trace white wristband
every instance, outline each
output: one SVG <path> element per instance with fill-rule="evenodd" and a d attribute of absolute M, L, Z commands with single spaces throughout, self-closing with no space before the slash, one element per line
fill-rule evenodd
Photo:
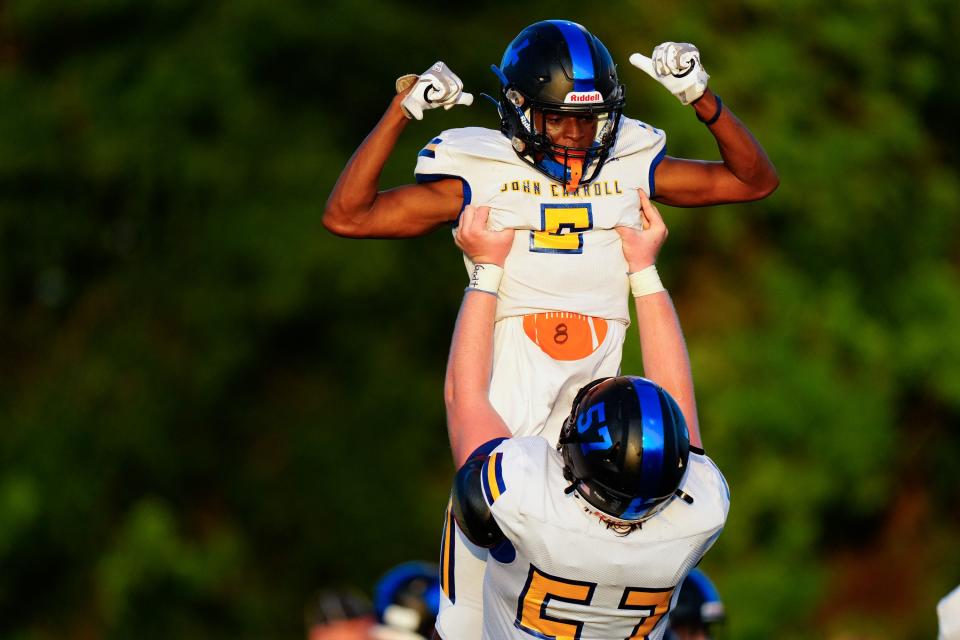
<path fill-rule="evenodd" d="M 496 295 L 498 294 L 499 287 L 503 273 L 503 268 L 494 264 L 487 263 L 485 264 L 474 264 L 466 290 L 477 290 Z"/>
<path fill-rule="evenodd" d="M 635 298 L 660 292 L 666 290 L 662 284 L 655 265 L 650 265 L 637 272 L 629 274 L 629 281 L 632 294 Z"/>

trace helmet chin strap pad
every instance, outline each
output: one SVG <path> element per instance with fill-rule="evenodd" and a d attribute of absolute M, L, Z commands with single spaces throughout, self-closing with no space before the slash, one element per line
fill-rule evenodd
<path fill-rule="evenodd" d="M 583 172 L 583 167 L 584 159 L 577 157 L 571 157 L 567 159 L 567 163 L 570 173 L 567 188 L 568 191 L 572 191 L 578 188 Z"/>
<path fill-rule="evenodd" d="M 499 110 L 501 128 L 521 160 L 571 191 L 595 180 L 615 145 L 624 102 L 624 87 L 619 83 L 613 58 L 602 42 L 581 25 L 567 20 L 547 20 L 528 25 L 507 47 L 499 65 L 490 65 L 500 83 Z M 535 112 L 550 112 L 568 116 L 592 116 L 596 121 L 593 139 L 587 146 L 573 147 L 550 140 L 533 116 Z M 577 145 L 586 143 L 577 136 Z"/>
<path fill-rule="evenodd" d="M 550 154 L 546 154 L 539 158 L 533 166 L 553 179 L 561 183 L 567 192 L 575 191 L 582 180 L 585 158 L 581 156 L 569 155 L 565 157 L 561 155 L 558 157 Z"/>

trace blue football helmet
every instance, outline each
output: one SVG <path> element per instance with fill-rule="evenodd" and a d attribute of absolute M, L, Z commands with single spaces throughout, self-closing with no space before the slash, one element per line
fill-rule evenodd
<path fill-rule="evenodd" d="M 574 401 L 571 413 L 563 424 L 558 446 L 564 462 L 564 475 L 579 496 L 601 513 L 621 522 L 636 523 L 644 521 L 665 507 L 677 493 L 687 469 L 689 453 L 689 437 L 686 422 L 677 404 L 665 390 L 648 379 L 632 376 L 621 376 L 594 381 L 581 389 Z"/>
<path fill-rule="evenodd" d="M 380 578 L 374 589 L 374 605 L 378 621 L 387 627 L 415 634 L 424 638 L 431 638 L 439 609 L 440 593 L 439 568 L 434 564 L 413 561 L 403 563 L 391 569 Z"/>
<path fill-rule="evenodd" d="M 616 140 L 624 103 L 624 87 L 619 83 L 614 63 L 605 46 L 583 26 L 566 20 L 547 20 L 528 26 L 507 47 L 499 67 L 492 66 L 501 83 L 498 105 L 502 131 L 510 140 L 519 157 L 545 175 L 571 190 L 596 179 Z M 538 130 L 535 112 L 596 117 L 596 131 L 591 145 L 583 148 L 566 146 L 552 142 L 543 130 Z"/>

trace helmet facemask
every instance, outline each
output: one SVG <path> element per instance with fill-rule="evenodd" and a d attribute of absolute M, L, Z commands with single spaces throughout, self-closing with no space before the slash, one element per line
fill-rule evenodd
<path fill-rule="evenodd" d="M 501 118 L 501 128 L 510 139 L 513 147 L 522 160 L 550 178 L 562 184 L 567 192 L 572 192 L 582 185 L 588 184 L 597 177 L 615 142 L 620 123 L 624 101 L 622 86 L 618 88 L 614 99 L 593 104 L 565 104 L 549 103 L 533 100 L 506 83 L 502 89 L 498 108 Z M 545 124 L 546 118 L 550 115 L 596 118 L 594 135 L 588 147 L 572 147 L 553 142 L 547 134 Z"/>
<path fill-rule="evenodd" d="M 640 524 L 656 515 L 668 506 L 677 495 L 671 494 L 665 497 L 645 498 L 628 495 L 605 486 L 594 479 L 576 479 L 576 494 L 599 512 L 603 520 L 616 525 L 633 525 Z"/>
<path fill-rule="evenodd" d="M 499 66 L 491 65 L 500 82 L 498 105 L 502 130 L 521 159 L 551 179 L 563 185 L 568 193 L 596 178 L 615 143 L 624 103 L 624 89 L 617 77 L 615 64 L 606 47 L 582 25 L 564 20 L 546 20 L 528 26 L 507 46 Z M 596 117 L 597 123 L 593 138 L 581 147 L 570 147 L 551 140 L 538 122 L 537 113 Z"/>

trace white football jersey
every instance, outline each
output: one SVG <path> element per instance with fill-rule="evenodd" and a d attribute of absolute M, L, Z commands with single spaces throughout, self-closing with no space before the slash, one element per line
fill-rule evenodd
<path fill-rule="evenodd" d="M 660 639 L 668 625 L 666 615 L 677 598 L 677 587 L 719 536 L 729 510 L 729 492 L 723 475 L 707 456 L 691 451 L 687 473 L 680 488 L 693 499 L 692 504 L 678 498 L 636 530 L 622 537 L 584 509 L 586 504 L 574 494 L 567 494 L 561 454 L 541 437 L 513 438 L 500 444 L 486 461 L 482 474 L 484 495 L 507 541 L 491 551 L 484 580 L 484 638 L 492 640 L 542 638 L 577 638 L 583 640 L 622 640 L 626 638 Z"/>
<path fill-rule="evenodd" d="M 463 181 L 464 203 L 491 206 L 490 229 L 518 228 L 501 283 L 497 318 L 549 311 L 567 311 L 629 323 L 627 267 L 615 227 L 640 224 L 638 189 L 653 191 L 653 172 L 665 153 L 665 133 L 636 120 L 623 118 L 617 140 L 597 179 L 567 195 L 563 187 L 520 159 L 502 132 L 478 127 L 447 130 L 436 137 L 420 152 L 415 172 L 418 183 L 454 177 Z M 467 260 L 468 273 L 473 269 Z"/>

